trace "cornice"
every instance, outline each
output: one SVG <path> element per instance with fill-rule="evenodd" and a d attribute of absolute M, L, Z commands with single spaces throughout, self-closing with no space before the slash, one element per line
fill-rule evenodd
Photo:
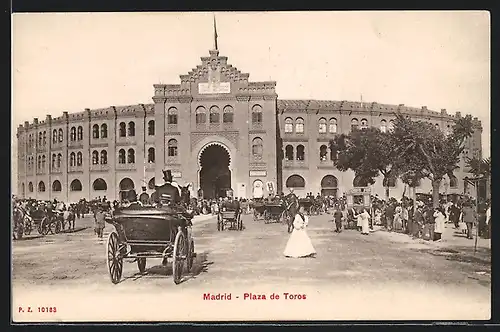
<path fill-rule="evenodd" d="M 266 134 L 266 130 L 260 129 L 251 129 L 250 131 L 249 129 L 249 134 Z"/>

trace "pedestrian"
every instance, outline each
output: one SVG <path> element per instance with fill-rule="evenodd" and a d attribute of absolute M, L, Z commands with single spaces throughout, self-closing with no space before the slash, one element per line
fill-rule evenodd
<path fill-rule="evenodd" d="M 393 223 L 395 210 L 394 207 L 393 202 L 388 202 L 385 212 L 386 222 L 386 226 L 388 231 L 391 232 L 393 229 Z"/>
<path fill-rule="evenodd" d="M 461 212 L 456 202 L 454 202 L 449 208 L 450 213 L 449 215 L 450 223 L 451 221 L 454 225 L 456 229 L 459 229 L 459 225 L 460 215 Z"/>
<path fill-rule="evenodd" d="M 338 205 L 336 205 L 335 208 L 333 215 L 333 217 L 335 224 L 336 227 L 335 232 L 340 233 L 342 230 L 342 224 L 343 214 Z"/>
<path fill-rule="evenodd" d="M 369 235 L 369 224 L 370 214 L 368 213 L 366 208 L 363 208 L 362 211 L 359 216 L 360 216 L 361 220 L 361 228 L 362 226 L 361 234 L 364 235 Z"/>
<path fill-rule="evenodd" d="M 401 230 L 403 226 L 402 219 L 402 210 L 401 206 L 396 206 L 395 211 L 393 223 L 393 228 L 396 232 L 397 231 Z"/>
<path fill-rule="evenodd" d="M 486 234 L 485 238 L 488 239 L 491 237 L 491 205 L 489 201 L 487 202 L 486 219 Z"/>
<path fill-rule="evenodd" d="M 100 208 L 96 209 L 95 216 L 95 234 L 96 232 L 98 238 L 101 239 L 103 238 L 103 231 L 105 227 L 105 215 L 102 207 L 98 207 Z"/>
<path fill-rule="evenodd" d="M 420 237 L 422 227 L 424 222 L 423 207 L 423 203 L 419 201 L 417 203 L 417 207 L 414 213 L 413 230 L 413 238 L 415 239 Z"/>
<path fill-rule="evenodd" d="M 408 210 L 406 206 L 406 202 L 402 204 L 401 209 L 401 215 L 402 225 L 402 229 L 405 234 L 408 234 L 408 225 L 409 215 Z"/>
<path fill-rule="evenodd" d="M 426 206 L 424 210 L 423 217 L 424 215 L 424 223 L 423 238 L 428 241 L 429 240 L 433 240 L 434 238 L 434 223 L 435 225 L 433 213 L 434 211 L 428 206 Z"/>
<path fill-rule="evenodd" d="M 294 228 L 287 243 L 286 247 L 283 254 L 289 258 L 312 257 L 316 256 L 316 252 L 307 233 L 306 229 L 308 224 L 308 217 L 304 213 L 304 207 L 300 205 L 298 213 L 295 216 L 293 224 Z"/>
<path fill-rule="evenodd" d="M 445 212 L 443 208 L 439 207 L 435 209 L 433 216 L 435 219 L 434 237 L 433 241 L 440 241 L 442 238 L 442 234 L 444 231 L 445 224 L 446 220 Z"/>
<path fill-rule="evenodd" d="M 462 214 L 463 214 L 462 218 L 464 223 L 466 224 L 467 232 L 467 238 L 469 239 L 473 239 L 472 233 L 472 229 L 473 227 L 477 222 L 477 213 L 470 202 L 466 202 L 463 207 Z"/>

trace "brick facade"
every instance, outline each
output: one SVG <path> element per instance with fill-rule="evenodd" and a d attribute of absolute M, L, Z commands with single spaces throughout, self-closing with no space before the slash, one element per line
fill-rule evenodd
<path fill-rule="evenodd" d="M 434 123 L 444 130 L 448 130 L 457 115 L 448 115 L 445 110 L 435 112 L 423 107 L 419 108 L 371 103 L 307 100 L 279 100 L 275 90 L 276 82 L 249 82 L 249 76 L 228 64 L 227 59 L 216 51 L 210 51 L 210 56 L 201 58 L 201 64 L 186 75 L 180 75 L 180 84 L 167 85 L 159 84 L 154 85 L 153 103 L 124 106 L 114 106 L 71 114 L 64 112 L 62 117 L 52 118 L 49 114 L 44 121 L 26 122 L 18 127 L 18 192 L 25 197 L 76 201 L 81 198 L 91 199 L 105 196 L 110 199 L 118 198 L 121 184 L 124 190 L 130 178 L 138 194 L 144 185 L 151 194 L 155 179 L 162 179 L 162 170 L 170 168 L 179 184 L 192 183 L 194 191 L 199 188 L 200 155 L 208 146 L 216 144 L 225 149 L 230 157 L 231 183 L 235 196 L 251 198 L 255 181 L 264 184 L 264 195 L 268 195 L 266 183 L 272 182 L 277 191 L 287 191 L 287 181 L 290 176 L 297 175 L 303 178 L 306 187 L 294 189 L 300 194 L 321 192 L 324 176 L 333 175 L 337 180 L 328 184 L 329 193 L 335 188 L 338 195 L 353 187 L 353 172 L 340 172 L 334 168 L 329 156 L 328 141 L 336 133 L 349 133 L 352 124 L 372 126 L 389 126 L 397 110 L 414 118 Z M 456 172 L 456 181 L 443 181 L 443 192 L 464 193 L 463 179 L 466 175 L 465 157 L 481 157 L 481 123 L 474 118 L 475 131 L 473 137 L 467 141 L 460 167 Z M 400 197 L 405 188 L 400 180 L 390 191 L 391 196 Z M 378 196 L 385 196 L 381 178 L 371 188 Z M 430 192 L 430 181 L 425 179 L 417 190 L 421 192 Z M 263 148 L 257 155 L 252 152 L 252 144 L 260 139 Z M 210 123 L 210 112 L 219 114 L 217 123 Z M 197 121 L 197 114 L 205 113 L 206 122 Z M 287 146 L 293 153 L 293 158 L 287 158 Z"/>

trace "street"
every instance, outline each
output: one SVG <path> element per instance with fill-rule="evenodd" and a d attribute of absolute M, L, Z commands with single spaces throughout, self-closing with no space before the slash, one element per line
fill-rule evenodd
<path fill-rule="evenodd" d="M 13 321 L 136 321 L 269 320 L 397 320 L 414 319 L 449 320 L 490 319 L 491 261 L 488 247 L 480 246 L 476 255 L 472 253 L 473 241 L 459 243 L 453 247 L 444 241 L 440 245 L 420 240 L 412 240 L 405 235 L 376 230 L 366 237 L 354 230 L 345 230 L 339 234 L 335 233 L 330 214 L 310 217 L 308 233 L 317 252 L 317 258 L 286 259 L 282 254 L 289 236 L 283 224 L 266 224 L 261 220 L 255 222 L 250 214 L 243 217 L 245 227 L 243 231 L 227 230 L 218 233 L 215 217 L 195 217 L 193 229 L 196 257 L 192 273 L 179 285 L 174 285 L 170 267 L 162 267 L 160 258 L 148 260 L 146 275 L 139 274 L 136 262 L 124 263 L 122 281 L 115 286 L 111 283 L 106 264 L 106 239 L 112 226 L 106 225 L 104 240 L 98 240 L 93 232 L 91 217 L 76 220 L 76 232 L 41 237 L 35 234 L 13 243 Z M 219 295 L 226 300 L 209 300 L 210 295 Z M 56 312 L 43 312 L 46 308 L 56 308 Z"/>

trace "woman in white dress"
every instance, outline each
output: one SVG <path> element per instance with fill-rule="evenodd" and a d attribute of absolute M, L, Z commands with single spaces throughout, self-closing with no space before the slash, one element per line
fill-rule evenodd
<path fill-rule="evenodd" d="M 361 234 L 365 235 L 369 235 L 369 223 L 370 215 L 367 211 L 366 208 L 363 208 L 362 211 L 363 212 L 359 214 L 359 218 L 361 219 L 361 225 L 362 231 L 361 229 Z"/>
<path fill-rule="evenodd" d="M 441 239 L 442 234 L 444 230 L 446 219 L 444 212 L 441 208 L 436 208 L 434 213 L 433 215 L 435 219 L 434 230 L 434 241 L 440 241 Z"/>
<path fill-rule="evenodd" d="M 306 228 L 308 224 L 308 217 L 304 213 L 304 208 L 302 205 L 295 217 L 293 224 L 294 228 L 288 241 L 286 247 L 284 251 L 284 255 L 291 258 L 308 257 L 314 257 L 316 252 L 307 233 Z"/>

